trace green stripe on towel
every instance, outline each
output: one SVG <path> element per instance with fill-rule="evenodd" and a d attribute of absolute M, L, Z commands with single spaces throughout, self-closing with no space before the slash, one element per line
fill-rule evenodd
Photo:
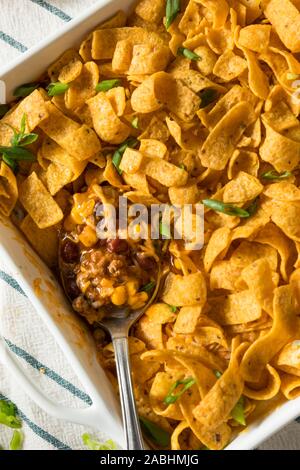
<path fill-rule="evenodd" d="M 27 47 L 15 39 L 11 36 L 7 34 L 2 31 L 0 31 L 0 40 L 1 40 L 6 43 L 12 47 L 13 47 L 21 52 L 25 52 L 29 49 Z"/>
<path fill-rule="evenodd" d="M 54 371 L 41 363 L 28 353 L 24 350 L 13 344 L 9 340 L 5 339 L 5 340 L 12 352 L 13 352 L 18 356 L 23 359 L 35 369 L 39 371 L 42 370 L 45 375 L 75 396 L 83 401 L 89 405 L 92 405 L 92 401 L 90 397 L 83 391 L 79 389 L 74 385 L 59 375 Z"/>
<path fill-rule="evenodd" d="M 30 0 L 31 2 L 36 4 L 51 13 L 58 17 L 64 21 L 68 22 L 72 20 L 72 18 L 63 11 L 60 9 L 43 0 Z"/>
<path fill-rule="evenodd" d="M 0 270 L 0 279 L 7 283 L 9 285 L 16 290 L 21 294 L 26 297 L 26 295 L 19 284 L 18 284 L 16 280 L 9 275 L 3 271 Z"/>

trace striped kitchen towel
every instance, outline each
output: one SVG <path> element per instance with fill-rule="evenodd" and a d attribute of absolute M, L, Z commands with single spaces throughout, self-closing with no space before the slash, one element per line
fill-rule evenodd
<path fill-rule="evenodd" d="M 55 342 L 17 283 L 10 275 L 6 266 L 0 264 L 0 331 L 10 348 L 14 352 L 35 382 L 52 399 L 68 407 L 87 407 L 91 401 Z M 34 45 L 51 33 L 56 32 L 66 23 L 98 0 L 0 0 L 0 68 Z M 84 432 L 95 432 L 80 426 L 54 419 L 46 414 L 27 396 L 21 390 L 11 378 L 5 369 L 0 363 L 0 399 L 9 399 L 17 405 L 19 414 L 22 419 L 25 438 L 24 449 L 84 449 L 81 438 Z M 300 450 L 300 424 L 294 422 L 259 448 L 262 449 L 283 449 Z M 7 449 L 12 432 L 9 428 L 0 425 L 0 445 Z M 98 432 L 95 437 L 105 441 L 108 437 Z"/>

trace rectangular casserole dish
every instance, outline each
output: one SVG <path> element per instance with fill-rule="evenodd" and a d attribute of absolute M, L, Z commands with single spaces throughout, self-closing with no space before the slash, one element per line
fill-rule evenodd
<path fill-rule="evenodd" d="M 98 428 L 104 431 L 123 447 L 124 443 L 119 407 L 110 384 L 98 362 L 91 338 L 86 327 L 72 311 L 53 275 L 33 251 L 10 221 L 0 217 L 0 256 L 20 284 L 41 317 L 55 338 L 85 389 L 93 401 L 93 405 L 87 410 L 67 410 L 51 402 L 36 389 L 17 367 L 9 353 L 0 345 L 0 357 L 5 360 L 25 388 L 41 407 L 54 416 Z M 54 34 L 0 71 L 0 79 L 6 84 L 6 101 L 12 100 L 12 92 L 18 85 L 35 80 L 60 54 L 70 47 L 76 45 L 94 28 L 121 8 L 127 11 L 135 2 L 131 0 L 100 0 L 83 14 L 60 30 L 59 34 Z M 300 415 L 300 397 L 274 410 L 266 417 L 250 426 L 228 445 L 227 450 L 243 450 L 252 449 Z"/>

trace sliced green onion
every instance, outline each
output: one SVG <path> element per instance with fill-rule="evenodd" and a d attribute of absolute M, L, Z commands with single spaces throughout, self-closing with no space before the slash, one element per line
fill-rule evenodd
<path fill-rule="evenodd" d="M 150 440 L 155 444 L 159 446 L 164 448 L 169 446 L 170 441 L 170 437 L 169 433 L 164 430 L 154 423 L 143 417 L 139 417 L 142 429 L 146 437 Z"/>
<path fill-rule="evenodd" d="M 14 90 L 13 94 L 15 97 L 22 98 L 27 96 L 30 94 L 40 86 L 40 83 L 36 82 L 32 83 L 24 84 L 18 87 Z"/>
<path fill-rule="evenodd" d="M 152 281 L 142 287 L 140 290 L 141 292 L 145 292 L 149 293 L 155 288 L 156 284 L 156 282 Z"/>
<path fill-rule="evenodd" d="M 256 213 L 258 209 L 259 197 L 258 197 L 254 199 L 246 209 L 246 210 L 249 214 L 249 217 L 251 217 Z"/>
<path fill-rule="evenodd" d="M 8 416 L 16 416 L 17 412 L 16 406 L 11 402 L 10 401 L 0 400 L 0 412 L 5 414 Z"/>
<path fill-rule="evenodd" d="M 138 146 L 139 142 L 137 139 L 133 138 L 129 138 L 116 150 L 113 156 L 112 161 L 117 170 L 120 175 L 122 174 L 122 170 L 119 168 L 124 153 L 127 148 L 135 148 Z"/>
<path fill-rule="evenodd" d="M 21 450 L 23 442 L 23 435 L 20 431 L 16 430 L 15 430 L 11 439 L 9 449 L 14 451 Z"/>
<path fill-rule="evenodd" d="M 0 400 L 0 423 L 9 427 L 15 429 L 21 428 L 22 425 L 21 421 L 17 415 L 17 411 L 15 406 L 13 403 L 2 400 Z"/>
<path fill-rule="evenodd" d="M 121 80 L 119 79 L 113 79 L 109 80 L 105 80 L 96 85 L 96 90 L 98 92 L 105 92 L 113 88 L 121 85 Z"/>
<path fill-rule="evenodd" d="M 6 113 L 10 110 L 10 106 L 6 104 L 0 104 L 0 118 L 4 117 Z"/>
<path fill-rule="evenodd" d="M 121 164 L 122 156 L 123 156 L 119 150 L 117 150 L 114 154 L 112 159 L 112 163 L 113 163 L 117 170 L 120 175 L 122 174 L 122 170 L 119 168 L 120 162 Z"/>
<path fill-rule="evenodd" d="M 50 83 L 47 88 L 48 94 L 51 97 L 61 95 L 65 93 L 69 88 L 70 85 L 59 82 L 54 82 L 56 83 Z"/>
<path fill-rule="evenodd" d="M 190 49 L 182 47 L 179 47 L 176 54 L 184 56 L 185 58 L 196 61 L 202 60 L 202 58 L 197 54 L 190 50 Z"/>
<path fill-rule="evenodd" d="M 183 170 L 187 170 L 187 168 L 185 164 L 180 164 L 179 167 L 180 168 Z"/>
<path fill-rule="evenodd" d="M 175 403 L 190 387 L 196 383 L 195 379 L 190 377 L 184 380 L 177 380 L 171 387 L 168 393 L 164 399 L 164 403 L 168 405 Z M 180 385 L 184 385 L 183 386 L 180 391 L 176 394 L 174 393 L 176 390 Z"/>
<path fill-rule="evenodd" d="M 159 232 L 161 236 L 165 239 L 171 239 L 171 235 L 170 228 L 169 226 L 165 224 L 161 221 L 159 225 Z"/>
<path fill-rule="evenodd" d="M 18 168 L 18 165 L 15 160 L 12 159 L 5 154 L 2 155 L 2 160 L 14 171 L 12 172 L 16 172 Z"/>
<path fill-rule="evenodd" d="M 180 0 L 167 0 L 166 7 L 166 29 L 168 30 L 172 23 L 173 23 L 177 16 L 180 12 L 181 7 L 180 2 L 181 4 Z"/>
<path fill-rule="evenodd" d="M 20 134 L 23 136 L 25 134 L 26 126 L 27 117 L 25 113 L 24 113 L 21 119 L 20 128 Z"/>
<path fill-rule="evenodd" d="M 11 143 L 13 147 L 24 146 L 30 145 L 38 139 L 38 134 L 33 133 L 25 134 L 26 126 L 26 114 L 23 114 L 21 121 L 20 128 L 20 132 L 17 132 L 14 128 L 10 126 L 13 130 L 14 134 L 11 140 Z"/>
<path fill-rule="evenodd" d="M 35 133 L 30 133 L 25 135 L 24 136 L 19 144 L 22 146 L 27 146 L 37 141 L 39 137 L 39 135 Z"/>
<path fill-rule="evenodd" d="M 172 305 L 168 305 L 172 313 L 176 313 L 178 308 L 178 307 Z"/>
<path fill-rule="evenodd" d="M 84 445 L 88 447 L 89 450 L 115 450 L 117 447 L 114 441 L 112 440 L 107 440 L 106 442 L 102 443 L 94 439 L 87 433 L 86 433 L 82 435 L 82 440 Z"/>
<path fill-rule="evenodd" d="M 137 116 L 132 120 L 131 124 L 133 128 L 138 129 L 139 129 L 139 119 Z"/>
<path fill-rule="evenodd" d="M 206 107 L 210 104 L 214 102 L 217 98 L 218 96 L 218 92 L 214 89 L 210 88 L 209 88 L 202 90 L 199 94 L 199 95 L 201 99 L 201 103 L 200 107 L 201 109 Z"/>
<path fill-rule="evenodd" d="M 36 159 L 35 155 L 26 149 L 22 147 L 16 146 L 17 147 L 12 147 L 0 146 L 0 154 L 5 154 L 9 157 L 16 160 L 22 160 L 33 161 Z"/>
<path fill-rule="evenodd" d="M 222 373 L 220 371 L 216 370 L 214 370 L 214 373 L 217 379 L 218 378 L 219 379 L 222 375 Z"/>
<path fill-rule="evenodd" d="M 287 171 L 280 173 L 274 170 L 272 170 L 263 174 L 262 173 L 262 178 L 269 180 L 279 180 L 286 179 L 292 176 L 292 172 L 288 171 Z"/>
<path fill-rule="evenodd" d="M 236 216 L 242 218 L 246 218 L 250 217 L 250 216 L 249 212 L 245 210 L 233 205 L 234 204 L 224 203 L 221 201 L 211 199 L 207 199 L 202 201 L 203 204 L 210 209 L 214 210 L 214 211 L 223 213 L 230 216 Z"/>
<path fill-rule="evenodd" d="M 242 395 L 240 398 L 233 409 L 231 413 L 232 418 L 239 424 L 243 426 L 246 426 L 246 423 L 244 411 L 244 398 Z"/>

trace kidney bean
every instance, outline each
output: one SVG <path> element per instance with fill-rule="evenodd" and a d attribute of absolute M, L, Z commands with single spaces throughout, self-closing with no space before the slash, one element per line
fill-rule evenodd
<path fill-rule="evenodd" d="M 78 286 L 77 286 L 75 278 L 70 278 L 65 280 L 65 286 L 68 297 L 70 297 L 71 300 L 73 300 L 78 297 L 81 293 L 81 292 Z"/>
<path fill-rule="evenodd" d="M 63 244 L 61 251 L 61 255 L 64 262 L 69 263 L 75 263 L 79 261 L 80 251 L 78 245 L 71 240 L 70 239 L 66 239 Z"/>
<path fill-rule="evenodd" d="M 137 253 L 136 256 L 139 264 L 141 268 L 148 271 L 148 270 L 152 270 L 155 269 L 156 265 L 156 262 L 154 258 L 145 256 L 143 253 Z"/>
<path fill-rule="evenodd" d="M 115 239 L 109 239 L 107 242 L 107 250 L 111 253 L 124 253 L 128 251 L 128 245 L 127 241 L 122 239 L 117 238 Z"/>

